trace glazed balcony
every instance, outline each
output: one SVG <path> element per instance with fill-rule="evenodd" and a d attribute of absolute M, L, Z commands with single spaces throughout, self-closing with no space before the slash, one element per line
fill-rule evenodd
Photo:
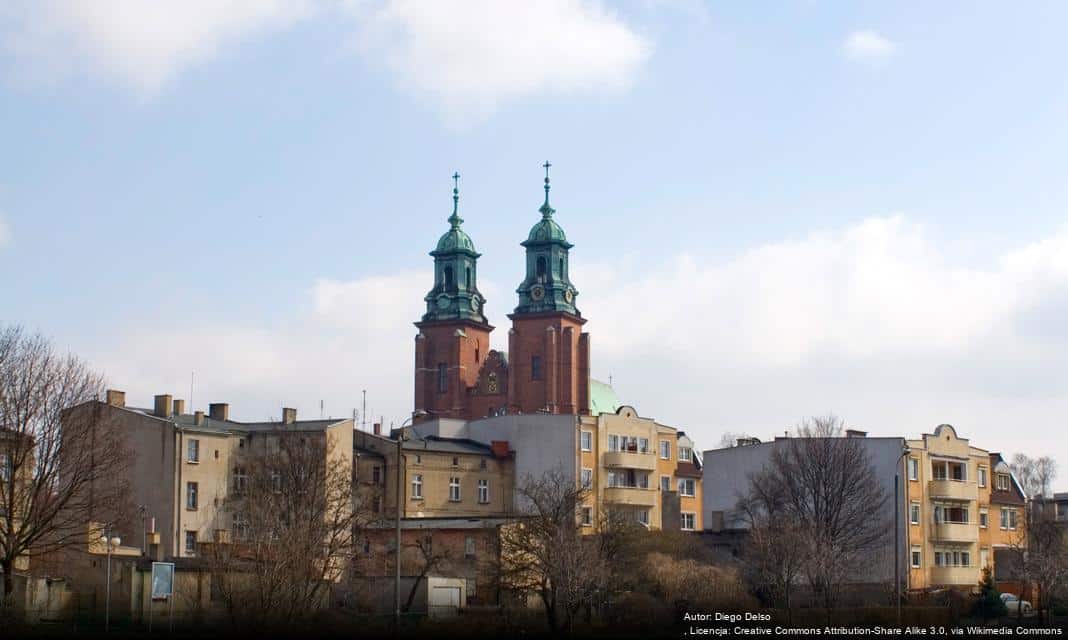
<path fill-rule="evenodd" d="M 604 501 L 607 503 L 636 506 L 655 507 L 657 499 L 657 489 L 633 487 L 608 487 L 604 489 Z"/>
<path fill-rule="evenodd" d="M 978 541 L 978 523 L 937 522 L 932 525 L 930 535 L 932 540 L 948 542 L 974 542 Z"/>
<path fill-rule="evenodd" d="M 935 479 L 928 482 L 928 498 L 935 498 L 966 501 L 976 501 L 978 498 L 978 487 L 976 483 L 949 479 Z"/>
<path fill-rule="evenodd" d="M 652 471 L 656 469 L 657 461 L 656 455 L 650 451 L 646 453 L 622 451 L 608 451 L 603 454 L 604 465 L 607 467 L 637 469 L 641 470 Z"/>

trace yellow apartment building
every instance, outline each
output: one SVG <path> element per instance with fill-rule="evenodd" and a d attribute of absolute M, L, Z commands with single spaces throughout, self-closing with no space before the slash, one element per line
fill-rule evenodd
<path fill-rule="evenodd" d="M 1008 551 L 1023 542 L 1023 512 L 1025 498 L 1009 468 L 1000 455 L 971 445 L 968 439 L 960 437 L 951 425 L 942 424 L 934 432 L 908 442 L 909 451 L 906 457 L 907 512 L 910 574 L 909 585 L 912 589 L 939 587 L 972 588 L 978 585 L 983 567 L 988 566 L 996 572 L 997 551 Z"/>

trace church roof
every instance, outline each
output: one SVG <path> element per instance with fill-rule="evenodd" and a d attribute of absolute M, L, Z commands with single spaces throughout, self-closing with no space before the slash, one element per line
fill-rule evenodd
<path fill-rule="evenodd" d="M 550 217 L 543 217 L 543 219 L 535 224 L 531 229 L 524 246 L 528 244 L 554 242 L 567 244 L 566 234 L 560 225 Z"/>
<path fill-rule="evenodd" d="M 435 250 L 431 255 L 460 252 L 476 253 L 475 247 L 472 240 L 468 234 L 462 230 L 458 224 L 457 224 L 440 237 Z"/>
<path fill-rule="evenodd" d="M 611 386 L 600 381 L 591 378 L 589 382 L 589 389 L 590 415 L 595 416 L 604 413 L 615 414 L 618 410 L 622 403 Z"/>

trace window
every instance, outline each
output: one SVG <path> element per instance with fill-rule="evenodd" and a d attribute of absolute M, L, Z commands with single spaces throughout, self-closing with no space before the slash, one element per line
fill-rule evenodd
<path fill-rule="evenodd" d="M 423 495 L 422 489 L 423 487 L 423 478 L 421 474 L 415 474 L 411 482 L 411 497 L 414 499 L 422 499 Z"/>
<path fill-rule="evenodd" d="M 979 524 L 981 528 L 988 528 L 988 511 L 985 509 L 981 509 L 979 512 Z"/>
<path fill-rule="evenodd" d="M 692 449 L 688 447 L 679 446 L 678 451 L 678 457 L 679 461 L 683 461 L 687 462 L 691 461 Z"/>
<path fill-rule="evenodd" d="M 580 479 L 582 488 L 587 489 L 592 487 L 593 472 L 592 468 L 581 468 L 581 477 Z"/>
<path fill-rule="evenodd" d="M 449 501 L 457 502 L 461 500 L 461 492 L 460 477 L 450 477 L 449 482 Z"/>
<path fill-rule="evenodd" d="M 480 479 L 478 482 L 478 502 L 482 504 L 489 504 L 489 483 L 488 479 Z"/>
<path fill-rule="evenodd" d="M 480 459 L 480 469 L 484 471 L 487 467 L 487 462 L 485 458 L 481 458 L 483 459 Z"/>
<path fill-rule="evenodd" d="M 619 451 L 620 449 L 620 437 L 617 435 L 608 435 L 608 450 L 612 452 Z"/>
<path fill-rule="evenodd" d="M 1009 478 L 1007 474 L 997 474 L 996 478 L 997 480 L 997 490 L 1002 491 L 1009 491 Z"/>
<path fill-rule="evenodd" d="M 10 480 L 12 476 L 12 465 L 10 457 L 6 454 L 0 453 L 0 481 L 6 482 Z"/>
<path fill-rule="evenodd" d="M 452 460 L 452 466 L 455 467 L 459 466 L 459 461 L 458 457 L 453 457 Z"/>
<path fill-rule="evenodd" d="M 199 463 L 199 440 L 195 439 L 191 439 L 187 441 L 187 462 L 192 463 Z"/>
<path fill-rule="evenodd" d="M 961 551 L 960 558 L 961 566 L 971 566 L 970 561 L 970 552 L 966 551 Z"/>
<path fill-rule="evenodd" d="M 1015 509 L 1003 509 L 1001 511 L 1001 517 L 1000 519 L 1001 529 L 1015 530 L 1017 526 L 1017 513 Z"/>
<path fill-rule="evenodd" d="M 989 553 L 988 549 L 980 549 L 980 566 L 985 567 L 989 566 Z"/>
<path fill-rule="evenodd" d="M 663 459 L 670 459 L 671 455 L 671 443 L 666 440 L 660 440 L 660 457 Z"/>
<path fill-rule="evenodd" d="M 641 453 L 649 453 L 649 442 L 648 438 L 638 438 L 638 451 Z"/>
<path fill-rule="evenodd" d="M 978 485 L 981 487 L 986 487 L 987 483 L 987 469 L 982 466 L 978 468 Z"/>
<path fill-rule="evenodd" d="M 678 491 L 680 496 L 693 497 L 695 496 L 695 482 L 693 478 L 678 479 Z"/>
<path fill-rule="evenodd" d="M 666 475 L 660 477 L 660 487 L 661 491 L 665 492 L 670 491 L 671 483 L 671 477 Z"/>
<path fill-rule="evenodd" d="M 934 555 L 935 557 L 935 566 L 945 566 L 945 558 L 943 552 L 939 551 L 935 551 Z"/>
<path fill-rule="evenodd" d="M 584 526 L 592 526 L 592 508 L 588 506 L 582 506 L 581 524 Z"/>
<path fill-rule="evenodd" d="M 246 491 L 248 479 L 247 473 L 244 467 L 235 467 L 234 472 L 234 494 L 242 494 Z"/>
<path fill-rule="evenodd" d="M 648 526 L 649 522 L 649 510 L 638 510 L 636 514 L 636 519 L 640 524 Z"/>
<path fill-rule="evenodd" d="M 472 285 L 472 276 L 470 267 L 466 267 L 465 272 L 465 288 L 470 289 Z M 477 362 L 477 356 L 476 359 Z"/>
<path fill-rule="evenodd" d="M 372 513 L 380 513 L 382 509 L 381 510 L 382 504 L 382 498 L 379 496 L 374 496 L 372 500 Z"/>
<path fill-rule="evenodd" d="M 582 431 L 580 435 L 580 447 L 582 451 L 592 451 L 592 432 L 586 431 Z"/>
<path fill-rule="evenodd" d="M 544 256 L 539 256 L 536 261 L 536 274 L 538 282 L 544 282 L 546 278 L 547 266 L 547 262 Z"/>
<path fill-rule="evenodd" d="M 695 529 L 695 513 L 689 512 L 682 512 L 681 515 L 681 529 L 684 530 L 691 531 Z"/>
<path fill-rule="evenodd" d="M 533 355 L 531 358 L 531 380 L 542 380 L 541 357 L 537 355 Z"/>
<path fill-rule="evenodd" d="M 922 556 L 921 549 L 919 546 L 911 546 L 911 568 L 920 568 Z"/>
<path fill-rule="evenodd" d="M 233 535 L 238 540 L 248 540 L 250 533 L 250 528 L 247 516 L 243 514 L 235 514 L 233 520 Z"/>
<path fill-rule="evenodd" d="M 909 480 L 914 481 L 918 481 L 919 461 L 917 458 L 911 458 L 910 456 L 908 463 L 908 474 Z"/>
<path fill-rule="evenodd" d="M 939 462 L 937 463 L 932 463 L 932 478 L 936 480 L 943 480 L 947 479 L 947 471 L 946 467 L 944 463 Z"/>
<path fill-rule="evenodd" d="M 196 548 L 197 536 L 195 531 L 187 530 L 185 533 L 185 552 L 188 554 L 196 554 Z"/>
<path fill-rule="evenodd" d="M 448 368 L 447 363 L 439 363 L 438 366 L 437 384 L 439 393 L 446 393 L 448 388 Z"/>
<path fill-rule="evenodd" d="M 416 454 L 415 459 L 415 463 L 417 464 L 421 464 L 421 456 L 420 454 Z"/>
<path fill-rule="evenodd" d="M 910 505 L 910 523 L 914 525 L 920 524 L 920 504 L 915 502 Z"/>
<path fill-rule="evenodd" d="M 192 510 L 196 510 L 198 507 L 198 482 L 187 482 L 187 509 Z"/>
<path fill-rule="evenodd" d="M 375 484 L 381 484 L 381 466 L 373 466 L 372 471 L 372 482 Z"/>
<path fill-rule="evenodd" d="M 565 262 L 563 258 L 560 258 L 558 262 L 559 266 L 558 271 L 560 278 L 565 278 Z"/>
<path fill-rule="evenodd" d="M 282 478 L 281 474 L 277 471 L 271 471 L 271 482 L 272 490 L 276 493 L 280 493 L 282 490 Z"/>
<path fill-rule="evenodd" d="M 453 270 L 451 266 L 446 266 L 443 272 L 443 276 L 444 284 L 446 288 L 452 288 L 453 282 Z"/>
<path fill-rule="evenodd" d="M 465 537 L 464 554 L 465 558 L 475 558 L 475 538 L 470 536 Z"/>

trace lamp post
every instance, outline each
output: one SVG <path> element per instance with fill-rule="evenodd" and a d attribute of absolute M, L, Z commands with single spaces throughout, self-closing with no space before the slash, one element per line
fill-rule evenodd
<path fill-rule="evenodd" d="M 110 624 L 110 605 L 111 583 L 111 559 L 113 549 L 118 547 L 121 543 L 121 539 L 117 536 L 109 538 L 106 532 L 101 536 L 101 542 L 105 545 L 106 551 L 106 584 L 105 607 L 105 633 L 109 632 Z"/>
<path fill-rule="evenodd" d="M 900 492 L 900 462 L 911 452 L 906 444 L 895 466 L 894 489 L 894 560 L 896 622 L 899 629 L 902 623 L 901 590 L 900 569 L 901 565 L 900 548 L 900 514 L 901 500 L 899 496 Z"/>
<path fill-rule="evenodd" d="M 396 505 L 395 528 L 396 537 L 395 541 L 396 547 L 394 598 L 395 602 L 394 617 L 395 629 L 399 631 L 401 608 L 400 584 L 401 578 L 401 542 L 402 496 L 403 490 L 402 479 L 402 443 L 404 439 L 404 427 L 410 424 L 416 416 L 426 415 L 424 411 L 419 411 L 403 421 L 397 431 L 396 448 Z"/>

